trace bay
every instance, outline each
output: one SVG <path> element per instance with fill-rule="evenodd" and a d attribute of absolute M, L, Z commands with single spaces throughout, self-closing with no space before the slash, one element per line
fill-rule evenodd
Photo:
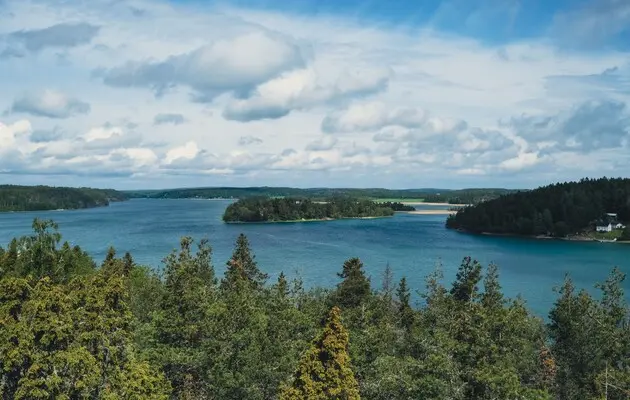
<path fill-rule="evenodd" d="M 333 287 L 338 281 L 337 274 L 345 260 L 351 257 L 361 258 L 374 286 L 379 288 L 383 269 L 390 264 L 397 279 L 404 275 L 413 289 L 424 290 L 426 276 L 440 264 L 447 284 L 451 282 L 463 257 L 471 256 L 486 265 L 492 262 L 499 266 L 501 284 L 506 294 L 512 296 L 521 295 L 533 312 L 545 317 L 557 296 L 552 289 L 560 283 L 569 272 L 577 287 L 593 291 L 594 284 L 605 279 L 612 268 L 617 265 L 624 273 L 630 273 L 630 245 L 574 242 L 468 235 L 445 229 L 443 215 L 420 215 L 398 214 L 392 218 L 299 223 L 259 224 L 223 224 L 221 217 L 230 200 L 174 200 L 135 199 L 130 201 L 112 204 L 108 207 L 81 210 L 9 213 L 0 213 L 0 244 L 5 245 L 14 237 L 31 233 L 31 223 L 35 217 L 51 219 L 58 223 L 64 239 L 85 249 L 98 261 L 103 259 L 109 246 L 114 246 L 120 255 L 128 250 L 138 263 L 149 265 L 158 270 L 162 268 L 161 260 L 178 245 L 181 236 L 191 236 L 196 239 L 208 238 L 213 248 L 213 261 L 218 274 L 222 274 L 237 235 L 242 232 L 247 235 L 261 267 L 273 281 L 282 270 L 290 277 L 301 276 L 307 287 L 318 286 Z M 630 280 L 626 280 L 626 293 L 630 292 Z M 433 210 L 437 206 L 425 206 Z"/>

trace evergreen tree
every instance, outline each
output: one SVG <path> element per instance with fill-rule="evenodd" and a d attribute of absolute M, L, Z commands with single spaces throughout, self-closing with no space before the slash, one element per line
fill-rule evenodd
<path fill-rule="evenodd" d="M 498 268 L 495 264 L 490 264 L 483 281 L 484 287 L 484 292 L 482 296 L 482 303 L 486 309 L 495 309 L 503 307 L 504 300 L 498 274 Z"/>
<path fill-rule="evenodd" d="M 410 304 L 410 297 L 411 297 L 409 289 L 407 285 L 406 277 L 401 278 L 401 279 L 397 289 L 398 309 L 398 313 L 400 324 L 403 327 L 408 330 L 413 326 L 415 317 L 414 312 Z"/>
<path fill-rule="evenodd" d="M 339 308 L 333 307 L 330 312 L 323 330 L 319 336 L 315 339 L 310 348 L 303 356 L 290 384 L 282 389 L 280 396 L 280 400 L 360 400 L 359 388 L 350 364 L 350 358 L 348 354 L 348 334 L 342 324 L 341 319 L 341 312 Z"/>
<path fill-rule="evenodd" d="M 234 250 L 231 258 L 227 263 L 227 268 L 225 273 L 225 277 L 221 283 L 221 287 L 224 289 L 241 287 L 243 285 L 255 289 L 261 289 L 269 276 L 259 269 L 250 248 L 248 239 L 244 234 L 240 234 L 236 241 Z"/>
<path fill-rule="evenodd" d="M 456 281 L 452 284 L 451 294 L 455 300 L 465 303 L 470 303 L 477 299 L 478 295 L 478 286 L 477 286 L 481 279 L 481 266 L 475 259 L 474 261 L 469 257 L 465 257 L 460 266 L 456 276 Z"/>
<path fill-rule="evenodd" d="M 214 270 L 211 263 L 211 249 L 205 240 L 199 243 L 197 253 L 193 255 L 191 249 L 193 242 L 192 238 L 186 237 L 181 240 L 179 253 L 173 252 L 165 260 L 165 278 L 164 293 L 159 304 L 159 309 L 154 313 L 152 322 L 155 347 L 148 350 L 147 356 L 163 367 L 164 372 L 173 385 L 175 395 L 179 398 L 204 398 L 207 394 L 207 389 L 204 383 L 204 366 L 207 362 L 208 355 L 203 348 L 210 335 L 209 325 L 215 297 L 215 285 Z"/>
<path fill-rule="evenodd" d="M 365 303 L 371 294 L 370 281 L 365 275 L 362 262 L 357 258 L 351 258 L 344 263 L 342 272 L 337 275 L 344 280 L 337 285 L 337 289 L 335 295 L 335 301 L 337 305 L 345 309 L 351 309 Z"/>

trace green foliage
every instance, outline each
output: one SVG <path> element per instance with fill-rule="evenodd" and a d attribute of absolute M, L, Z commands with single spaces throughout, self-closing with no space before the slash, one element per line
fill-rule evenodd
<path fill-rule="evenodd" d="M 558 397 L 562 399 L 583 398 L 602 398 L 607 391 L 607 399 L 626 399 L 630 388 L 630 331 L 630 315 L 622 287 L 625 275 L 615 268 L 606 281 L 597 285 L 601 292 L 600 300 L 594 299 L 584 291 L 577 292 L 571 280 L 567 278 L 559 290 L 559 298 L 550 313 L 549 330 L 553 345 L 551 349 L 558 366 L 556 382 Z"/>
<path fill-rule="evenodd" d="M 254 289 L 259 289 L 263 287 L 268 277 L 268 275 L 260 271 L 255 260 L 255 256 L 252 254 L 247 237 L 241 233 L 237 239 L 231 259 L 227 263 L 227 268 L 224 279 L 221 284 L 222 288 L 229 290 L 237 290 L 244 286 Z"/>
<path fill-rule="evenodd" d="M 293 198 L 245 198 L 229 205 L 226 209 L 222 219 L 226 222 L 268 222 L 335 219 L 391 216 L 395 211 L 391 208 L 387 207 L 372 201 L 338 197 L 328 199 L 324 202 L 317 202 L 309 199 Z"/>
<path fill-rule="evenodd" d="M 315 339 L 310 348 L 302 357 L 299 365 L 289 386 L 284 387 L 280 395 L 280 400 L 319 400 L 332 399 L 345 400 L 360 399 L 358 384 L 354 376 L 350 363 L 350 358 L 348 352 L 348 334 L 341 322 L 341 310 L 334 306 L 329 314 L 322 333 Z"/>
<path fill-rule="evenodd" d="M 216 282 L 209 243 L 202 241 L 196 246 L 191 238 L 182 238 L 179 249 L 165 258 L 163 276 L 136 264 L 129 253 L 119 258 L 111 248 L 99 269 L 82 250 L 63 244 L 53 222 L 35 220 L 33 235 L 14 239 L 0 254 L 0 399 L 254 399 L 390 399 L 513 400 L 626 399 L 630 387 L 630 314 L 622 287 L 625 275 L 615 268 L 608 279 L 596 286 L 602 294 L 596 298 L 575 289 L 569 278 L 563 284 L 546 326 L 529 312 L 522 300 L 503 297 L 497 266 L 484 267 L 469 257 L 463 259 L 453 283 L 444 287 L 440 269 L 428 277 L 421 307 L 412 307 L 412 291 L 404 277 L 395 288 L 391 267 L 386 268 L 381 291 L 373 291 L 358 257 L 345 261 L 336 290 L 305 289 L 299 277 L 291 281 L 282 273 L 274 285 L 266 285 L 267 276 L 259 268 L 246 236 L 240 235 L 220 286 Z M 541 214 L 540 224 L 547 226 L 550 222 Z"/>
<path fill-rule="evenodd" d="M 32 226 L 34 231 L 33 235 L 12 240 L 7 249 L 0 253 L 0 277 L 10 276 L 17 277 L 25 277 L 30 276 L 34 278 L 48 277 L 54 282 L 64 282 L 75 276 L 91 274 L 95 269 L 95 265 L 92 259 L 78 247 L 72 247 L 65 241 L 60 248 L 61 236 L 58 231 L 58 226 L 52 221 L 35 219 Z"/>
<path fill-rule="evenodd" d="M 90 208 L 101 206 L 107 206 L 112 201 L 122 201 L 128 199 L 127 195 L 121 192 L 109 189 L 75 188 L 40 186 L 28 186 L 0 185 L 0 211 L 25 211 Z"/>
<path fill-rule="evenodd" d="M 344 262 L 342 272 L 337 274 L 343 280 L 338 284 L 337 289 L 334 295 L 334 303 L 344 309 L 350 309 L 355 308 L 366 302 L 371 294 L 370 281 L 365 275 L 363 268 L 363 263 L 357 258 L 353 258 Z"/>
<path fill-rule="evenodd" d="M 532 191 L 512 193 L 461 210 L 447 219 L 447 227 L 466 231 L 531 235 L 551 235 L 561 237 L 578 232 L 594 230 L 596 224 L 608 219 L 605 213 L 616 213 L 620 221 L 630 221 L 630 179 L 584 179 L 578 182 L 559 183 L 539 188 Z"/>

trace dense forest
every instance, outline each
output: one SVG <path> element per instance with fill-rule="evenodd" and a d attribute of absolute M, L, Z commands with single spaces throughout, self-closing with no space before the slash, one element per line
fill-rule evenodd
<path fill-rule="evenodd" d="M 347 188 L 314 188 L 304 189 L 284 187 L 217 187 L 215 188 L 197 188 L 158 190 L 130 191 L 126 193 L 132 197 L 145 198 L 213 198 L 236 199 L 251 197 L 292 197 L 309 198 L 313 200 L 320 200 L 332 197 L 347 197 L 371 199 L 375 200 L 382 199 L 408 200 L 451 203 L 456 204 L 471 204 L 497 197 L 502 194 L 513 192 L 513 190 L 501 189 L 466 189 L 458 190 L 436 189 L 414 189 L 398 190 L 370 188 L 365 189 Z"/>
<path fill-rule="evenodd" d="M 404 208 L 403 204 L 397 203 L 392 206 L 381 204 L 368 200 L 364 200 L 342 197 L 329 198 L 322 202 L 318 202 L 305 198 L 282 198 L 251 197 L 241 199 L 229 205 L 224 212 L 223 218 L 224 222 L 271 222 L 352 218 L 361 218 L 391 216 L 395 213 L 393 207 Z"/>
<path fill-rule="evenodd" d="M 376 203 L 383 207 L 387 207 L 392 209 L 393 211 L 398 212 L 407 212 L 414 211 L 417 209 L 416 208 L 410 205 L 404 204 L 400 202 L 396 202 L 386 201 Z"/>
<path fill-rule="evenodd" d="M 240 234 L 221 277 L 216 275 L 209 243 L 184 237 L 178 249 L 164 259 L 163 274 L 136 264 L 130 254 L 119 257 L 112 248 L 99 266 L 81 249 L 64 243 L 53 222 L 35 220 L 33 235 L 14 239 L 0 253 L 0 398 L 5 399 L 273 399 L 476 400 L 627 399 L 630 394 L 630 315 L 623 290 L 624 275 L 615 268 L 605 282 L 597 285 L 600 293 L 596 298 L 576 289 L 568 277 L 557 290 L 557 298 L 546 323 L 529 313 L 522 300 L 503 297 L 497 266 L 483 266 L 469 257 L 464 258 L 452 283 L 444 284 L 439 268 L 427 278 L 425 288 L 409 288 L 405 278 L 395 283 L 389 265 L 380 277 L 368 277 L 360 260 L 352 257 L 341 266 L 336 287 L 305 289 L 299 277 L 289 281 L 282 273 L 272 283 L 259 266 L 246 237 Z M 417 307 L 411 303 L 411 291 L 420 290 L 423 299 Z"/>
<path fill-rule="evenodd" d="M 110 202 L 127 200 L 128 196 L 124 193 L 110 189 L 76 188 L 63 187 L 33 186 L 0 185 L 0 211 L 25 211 L 90 208 L 109 205 Z"/>
<path fill-rule="evenodd" d="M 475 204 L 497 198 L 499 196 L 518 192 L 518 190 L 502 189 L 488 189 L 480 188 L 478 189 L 464 189 L 448 191 L 437 193 L 430 193 L 424 196 L 424 201 L 427 202 L 445 203 L 454 204 Z"/>
<path fill-rule="evenodd" d="M 474 232 L 483 232 L 507 234 L 564 236 L 578 234 L 594 230 L 597 224 L 607 223 L 610 218 L 607 214 L 617 214 L 612 220 L 622 222 L 630 222 L 630 179 L 616 179 L 602 178 L 600 179 L 585 179 L 575 182 L 557 183 L 530 191 L 508 194 L 461 210 L 447 220 L 447 227 Z"/>

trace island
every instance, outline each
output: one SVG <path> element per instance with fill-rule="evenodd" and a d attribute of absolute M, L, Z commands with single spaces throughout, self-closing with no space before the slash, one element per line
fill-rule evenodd
<path fill-rule="evenodd" d="M 389 217 L 394 214 L 394 209 L 372 201 L 352 198 L 340 197 L 331 198 L 324 201 L 316 201 L 306 198 L 287 197 L 283 198 L 251 197 L 238 200 L 227 207 L 223 216 L 224 222 L 229 223 L 291 222 L 314 221 L 320 221 L 355 218 L 368 218 Z"/>
<path fill-rule="evenodd" d="M 603 178 L 599 179 L 583 179 L 579 181 L 553 184 L 528 191 L 516 192 L 460 209 L 456 214 L 450 216 L 446 222 L 446 227 L 472 233 L 532 236 L 542 238 L 559 238 L 579 240 L 620 241 L 630 240 L 630 179 L 622 178 Z"/>
<path fill-rule="evenodd" d="M 110 202 L 123 201 L 129 198 L 125 193 L 111 189 L 78 188 L 62 187 L 38 186 L 0 185 L 0 212 L 57 210 L 62 209 L 66 210 L 73 209 L 79 209 L 108 206 Z"/>

